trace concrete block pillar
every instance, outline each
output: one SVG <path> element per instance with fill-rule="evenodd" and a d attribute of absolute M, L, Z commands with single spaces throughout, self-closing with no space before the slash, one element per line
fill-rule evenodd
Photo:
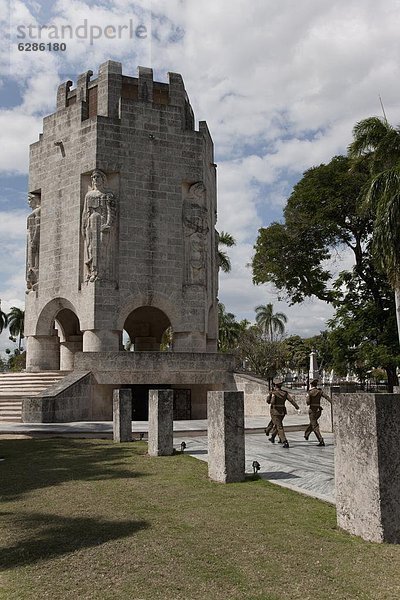
<path fill-rule="evenodd" d="M 187 98 L 187 97 L 182 76 L 180 74 L 172 72 L 168 72 L 169 80 L 169 101 L 171 105 L 183 107 Z"/>
<path fill-rule="evenodd" d="M 26 341 L 27 358 L 26 369 L 29 372 L 37 372 L 49 370 L 53 371 L 60 369 L 60 358 L 59 339 L 57 335 L 51 335 L 49 336 L 27 336 Z"/>
<path fill-rule="evenodd" d="M 148 453 L 152 456 L 164 456 L 173 454 L 173 390 L 166 389 L 166 390 L 149 390 L 148 425 Z"/>
<path fill-rule="evenodd" d="M 122 67 L 121 63 L 114 61 L 108 61 L 100 65 L 98 77 L 98 115 L 114 118 L 119 118 L 119 107 L 121 95 L 122 79 Z"/>
<path fill-rule="evenodd" d="M 119 351 L 121 331 L 99 330 L 86 330 L 83 334 L 83 352 L 96 352 Z"/>
<path fill-rule="evenodd" d="M 194 331 L 186 332 L 178 332 L 174 332 L 173 341 L 173 350 L 176 352 L 198 352 L 202 353 L 207 351 L 207 343 L 206 334 L 203 332 Z"/>
<path fill-rule="evenodd" d="M 150 68 L 138 66 L 138 90 L 139 100 L 143 102 L 153 102 L 153 70 Z"/>
<path fill-rule="evenodd" d="M 223 483 L 239 482 L 245 479 L 245 450 L 244 427 L 244 393 L 240 391 L 210 391 L 208 395 L 208 471 L 210 479 Z"/>
<path fill-rule="evenodd" d="M 70 336 L 70 337 L 75 337 L 78 339 L 70 339 L 67 341 L 60 342 L 60 371 L 69 371 L 73 370 L 74 366 L 74 356 L 76 352 L 82 351 L 82 336 Z"/>
<path fill-rule="evenodd" d="M 400 394 L 351 393 L 334 395 L 333 402 L 335 445 L 335 472 L 337 520 L 339 526 L 352 534 L 359 536 L 368 541 L 394 543 L 400 543 Z"/>
<path fill-rule="evenodd" d="M 67 106 L 68 96 L 69 91 L 73 84 L 73 82 L 69 80 L 59 85 L 57 92 L 57 110 L 61 110 Z"/>
<path fill-rule="evenodd" d="M 117 390 L 119 389 L 113 391 L 113 440 L 116 442 L 122 442 L 131 441 L 132 437 L 132 392 L 128 389 Z"/>

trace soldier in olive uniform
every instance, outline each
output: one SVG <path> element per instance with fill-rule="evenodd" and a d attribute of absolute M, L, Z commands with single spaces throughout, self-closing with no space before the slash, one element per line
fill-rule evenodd
<path fill-rule="evenodd" d="M 331 402 L 331 398 L 324 393 L 322 389 L 317 387 L 318 381 L 315 379 L 310 382 L 311 387 L 308 392 L 306 402 L 309 407 L 309 424 L 304 434 L 305 439 L 308 440 L 313 430 L 319 442 L 318 446 L 325 446 L 325 444 L 319 428 L 318 420 L 321 416 L 322 410 L 320 403 L 322 397 Z"/>
<path fill-rule="evenodd" d="M 285 405 L 286 399 L 295 407 L 297 411 L 300 411 L 299 407 L 293 397 L 285 390 L 281 390 L 282 384 L 281 380 L 274 383 L 275 387 L 271 395 L 270 410 L 271 419 L 281 440 L 284 448 L 289 448 L 289 444 L 286 438 L 283 426 L 283 420 L 287 412 Z"/>
<path fill-rule="evenodd" d="M 275 439 L 277 435 L 277 431 L 271 418 L 266 428 L 264 430 L 265 433 L 271 443 L 275 443 Z M 269 392 L 266 401 L 270 406 L 272 396 L 272 392 Z M 270 435 L 271 433 L 271 437 L 268 437 Z M 279 443 L 281 443 L 280 441 L 279 439 Z"/>

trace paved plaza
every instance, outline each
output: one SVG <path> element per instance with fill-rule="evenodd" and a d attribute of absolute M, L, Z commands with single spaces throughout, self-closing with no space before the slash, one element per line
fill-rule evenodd
<path fill-rule="evenodd" d="M 334 451 L 332 434 L 324 434 L 326 447 L 318 447 L 313 435 L 308 442 L 304 440 L 303 431 L 306 420 L 303 415 L 288 415 L 285 420 L 287 436 L 290 443 L 290 449 L 284 449 L 281 444 L 269 442 L 263 431 L 266 424 L 266 417 L 250 417 L 245 420 L 246 432 L 245 440 L 246 448 L 246 473 L 253 473 L 252 463 L 257 460 L 260 465 L 259 476 L 271 482 L 320 499 L 331 503 L 335 503 L 334 478 Z M 42 424 L 6 423 L 0 424 L 0 435 L 28 435 L 45 436 L 49 435 L 88 436 L 112 436 L 112 422 L 75 422 L 73 423 L 56 423 Z M 202 420 L 174 421 L 174 447 L 179 450 L 183 440 L 186 444 L 185 452 L 198 459 L 207 461 L 207 420 Z M 147 438 L 148 421 L 132 421 L 132 430 L 135 439 Z"/>
<path fill-rule="evenodd" d="M 334 457 L 333 434 L 328 434 L 324 436 L 326 447 L 317 447 L 317 441 L 305 441 L 302 432 L 288 432 L 287 436 L 290 443 L 290 449 L 284 449 L 280 443 L 271 444 L 264 434 L 247 434 L 245 439 L 246 455 L 246 473 L 253 473 L 252 463 L 257 460 L 260 465 L 259 476 L 271 482 L 331 503 L 335 503 L 334 476 Z M 186 441 L 187 446 L 185 452 L 201 460 L 207 461 L 207 436 L 202 436 L 188 438 Z M 174 441 L 176 448 L 180 447 L 181 438 L 176 437 Z"/>

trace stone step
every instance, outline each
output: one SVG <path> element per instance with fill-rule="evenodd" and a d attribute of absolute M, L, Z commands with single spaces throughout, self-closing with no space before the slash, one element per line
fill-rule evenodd
<path fill-rule="evenodd" d="M 39 394 L 55 383 L 63 379 L 67 372 L 53 371 L 55 372 L 23 373 L 4 373 L 0 374 L 0 422 L 21 422 L 22 406 L 23 397 L 34 396 Z"/>

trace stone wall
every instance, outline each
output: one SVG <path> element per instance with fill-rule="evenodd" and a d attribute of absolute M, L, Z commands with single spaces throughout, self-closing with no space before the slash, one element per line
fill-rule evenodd
<path fill-rule="evenodd" d="M 338 525 L 344 529 L 367 540 L 381 542 L 400 543 L 400 394 L 353 393 L 334 395 L 335 471 L 337 516 Z"/>
<path fill-rule="evenodd" d="M 92 390 L 93 378 L 90 372 L 75 372 L 66 376 L 59 382 L 48 388 L 42 393 L 37 396 L 23 399 L 22 412 L 22 421 L 26 423 L 47 423 L 81 421 L 93 420 L 92 397 Z"/>
<path fill-rule="evenodd" d="M 81 348 L 85 351 L 119 351 L 122 340 L 122 330 L 126 329 L 139 348 L 158 349 L 162 331 L 170 324 L 174 330 L 174 351 L 212 352 L 216 351 L 218 278 L 216 219 L 216 168 L 211 137 L 205 122 L 200 121 L 198 131 L 181 76 L 170 72 L 168 83 L 154 82 L 151 69 L 139 68 L 138 77 L 124 76 L 120 62 L 108 61 L 101 65 L 96 79 L 90 71 L 78 76 L 74 89 L 69 81 L 59 87 L 56 112 L 45 118 L 39 140 L 30 147 L 29 191 L 40 199 L 40 243 L 38 284 L 27 293 L 25 331 L 28 340 L 27 365 L 30 370 L 54 369 L 58 359 L 54 350 L 54 321 L 63 310 L 77 316 L 77 326 L 62 340 L 67 343 L 81 335 Z M 96 168 L 106 175 L 103 201 L 108 202 L 112 219 L 107 234 L 102 232 L 94 245 L 99 253 L 98 275 L 88 278 L 84 214 Z M 88 107 L 89 97 L 95 90 L 96 106 Z M 131 318 L 132 312 L 146 308 L 137 319 Z M 166 322 L 160 325 L 161 313 Z"/>
<path fill-rule="evenodd" d="M 125 384 L 199 384 L 218 385 L 233 390 L 235 386 L 233 375 L 235 360 L 233 356 L 224 354 L 171 352 L 101 352 L 95 353 L 83 352 L 75 354 L 75 369 L 81 371 L 92 371 L 95 381 L 100 384 L 120 385 Z"/>

